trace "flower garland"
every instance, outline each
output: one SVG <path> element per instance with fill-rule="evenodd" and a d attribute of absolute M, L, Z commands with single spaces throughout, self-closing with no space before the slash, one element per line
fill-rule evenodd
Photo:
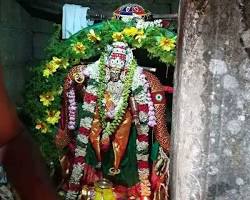
<path fill-rule="evenodd" d="M 102 126 L 104 130 L 103 131 L 102 138 L 104 139 L 108 137 L 113 134 L 121 122 L 125 113 L 126 109 L 128 106 L 128 100 L 131 88 L 135 70 L 136 70 L 137 65 L 135 60 L 132 60 L 131 64 L 128 66 L 128 70 L 124 82 L 124 86 L 122 96 L 122 100 L 120 104 L 118 106 L 117 113 L 116 113 L 112 122 L 106 122 L 105 117 L 106 119 L 104 104 L 103 99 L 104 101 L 104 95 L 106 88 L 105 78 L 106 74 L 105 69 L 104 55 L 102 55 L 99 65 L 99 77 L 98 81 L 99 85 L 98 92 L 98 109 Z"/>
<path fill-rule="evenodd" d="M 69 106 L 68 107 L 68 112 L 69 110 L 68 116 L 69 114 L 68 123 L 68 129 L 70 130 L 74 130 L 76 126 L 76 115 L 77 105 L 75 97 L 75 92 L 73 88 L 71 88 L 66 94 L 68 101 L 69 102 L 67 102 Z"/>
<path fill-rule="evenodd" d="M 137 72 L 134 77 L 133 81 L 132 90 L 134 97 L 138 107 L 138 114 L 140 125 L 140 126 L 137 130 L 137 137 L 136 141 L 137 153 L 136 155 L 137 159 L 138 172 L 140 183 L 140 196 L 143 197 L 149 197 L 151 194 L 149 176 L 149 148 L 148 150 L 149 144 L 149 124 L 150 119 L 149 114 L 149 108 L 152 108 L 149 105 L 151 100 L 150 99 L 148 95 L 149 91 L 149 85 L 144 74 L 142 69 L 138 68 Z M 153 121 L 150 125 L 154 125 Z"/>
<path fill-rule="evenodd" d="M 88 82 L 83 101 L 82 110 L 83 108 L 83 116 L 80 121 L 80 127 L 77 135 L 76 142 L 75 155 L 73 167 L 69 183 L 69 188 L 66 197 L 67 200 L 74 199 L 72 200 L 76 199 L 80 190 L 80 181 L 83 175 L 83 172 L 85 164 L 84 159 L 86 155 L 86 150 L 89 138 L 89 135 L 92 123 L 97 101 L 97 92 L 96 88 L 98 87 L 96 82 L 95 79 L 91 79 L 90 75 Z"/>
<path fill-rule="evenodd" d="M 152 21 L 146 21 L 142 19 L 138 19 L 136 22 L 136 28 L 141 29 L 147 29 L 149 27 L 161 27 L 163 26 L 162 21 L 161 19 Z"/>
<path fill-rule="evenodd" d="M 148 90 L 147 94 L 147 98 L 149 110 L 148 115 L 149 115 L 149 119 L 148 124 L 150 127 L 154 127 L 156 124 L 156 120 L 155 109 L 154 104 L 152 100 L 151 94 Z M 148 87 L 149 89 L 149 85 L 147 85 Z"/>

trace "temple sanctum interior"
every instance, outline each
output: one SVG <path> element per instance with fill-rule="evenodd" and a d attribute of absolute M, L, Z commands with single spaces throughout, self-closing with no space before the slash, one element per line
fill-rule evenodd
<path fill-rule="evenodd" d="M 158 0 L 138 1 L 46 0 L 0 0 L 0 174 L 0 199 L 7 200 L 177 200 L 250 200 L 250 26 L 250 2 L 246 0 Z"/>

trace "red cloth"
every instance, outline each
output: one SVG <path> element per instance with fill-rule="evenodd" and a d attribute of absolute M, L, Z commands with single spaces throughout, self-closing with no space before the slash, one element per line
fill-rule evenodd
<path fill-rule="evenodd" d="M 164 86 L 164 89 L 166 93 L 174 93 L 174 88 L 170 86 Z"/>

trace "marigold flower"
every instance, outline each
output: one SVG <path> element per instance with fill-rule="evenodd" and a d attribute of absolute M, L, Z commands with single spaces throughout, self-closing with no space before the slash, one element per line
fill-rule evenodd
<path fill-rule="evenodd" d="M 175 48 L 176 44 L 175 46 L 175 39 L 171 38 L 171 39 L 164 37 L 160 40 L 160 42 L 159 46 L 164 50 L 166 51 L 170 51 Z"/>
<path fill-rule="evenodd" d="M 112 36 L 113 40 L 116 41 L 122 41 L 124 38 L 123 34 L 120 32 L 114 32 Z"/>
<path fill-rule="evenodd" d="M 58 123 L 58 122 L 60 118 L 60 111 L 54 111 L 56 110 L 48 111 L 47 109 L 46 113 L 47 111 L 47 117 L 46 121 L 50 124 L 54 125 L 54 124 Z"/>
<path fill-rule="evenodd" d="M 127 36 L 132 36 L 133 37 L 138 34 L 138 30 L 139 31 L 136 27 L 128 27 L 123 30 L 123 34 Z"/>
<path fill-rule="evenodd" d="M 85 52 L 86 48 L 83 44 L 82 42 L 78 42 L 76 43 L 71 45 L 74 52 L 78 54 L 83 53 Z"/>
<path fill-rule="evenodd" d="M 101 40 L 101 38 L 97 35 L 96 34 L 94 30 L 92 28 L 87 35 L 88 39 L 89 40 L 93 42 L 96 42 Z"/>
<path fill-rule="evenodd" d="M 50 105 L 53 100 L 54 102 L 54 97 L 52 92 L 47 92 L 39 96 L 40 98 L 40 103 L 41 101 L 44 106 L 49 106 Z"/>

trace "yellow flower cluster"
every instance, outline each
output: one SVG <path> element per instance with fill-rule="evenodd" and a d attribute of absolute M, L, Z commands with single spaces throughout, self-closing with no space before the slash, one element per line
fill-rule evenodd
<path fill-rule="evenodd" d="M 92 29 L 91 29 L 87 35 L 88 39 L 89 40 L 93 42 L 97 42 L 102 40 L 101 39 L 100 36 L 96 35 L 95 31 Z"/>
<path fill-rule="evenodd" d="M 116 41 L 122 41 L 124 38 L 124 36 L 133 37 L 134 37 L 137 42 L 139 43 L 143 42 L 141 41 L 146 38 L 146 35 L 145 35 L 143 30 L 138 29 L 135 27 L 127 27 L 121 32 L 114 32 L 112 36 L 113 40 Z"/>
<path fill-rule="evenodd" d="M 137 34 L 139 30 L 135 27 L 128 27 L 124 29 L 123 32 L 124 35 L 134 37 L 136 34 L 137 36 Z"/>
<path fill-rule="evenodd" d="M 54 125 L 59 122 L 60 116 L 60 111 L 54 110 L 46 110 L 46 114 L 47 114 L 46 118 L 46 122 L 42 122 L 41 120 L 38 120 L 36 125 L 35 127 L 36 129 L 41 131 L 42 133 L 46 133 L 50 131 L 49 129 L 49 125 L 48 124 Z M 62 91 L 62 86 L 61 88 L 60 86 L 59 91 L 55 92 L 46 92 L 39 96 L 40 98 L 40 102 L 42 102 L 43 106 L 47 106 L 46 107 L 50 106 L 52 102 L 53 102 L 55 98 L 54 95 L 57 95 L 61 93 Z"/>
<path fill-rule="evenodd" d="M 43 71 L 43 76 L 47 78 L 51 75 L 56 72 L 59 67 L 61 67 L 65 69 L 69 66 L 69 64 L 67 60 L 66 59 L 62 59 L 55 57 L 53 57 L 51 61 L 48 63 L 46 65 L 45 69 Z"/>
<path fill-rule="evenodd" d="M 82 42 L 76 42 L 75 44 L 71 44 L 72 50 L 77 54 L 83 54 L 85 52 L 86 48 Z"/>
<path fill-rule="evenodd" d="M 160 40 L 159 45 L 164 51 L 170 51 L 174 49 L 176 45 L 175 44 L 175 39 L 173 38 L 162 37 Z"/>

